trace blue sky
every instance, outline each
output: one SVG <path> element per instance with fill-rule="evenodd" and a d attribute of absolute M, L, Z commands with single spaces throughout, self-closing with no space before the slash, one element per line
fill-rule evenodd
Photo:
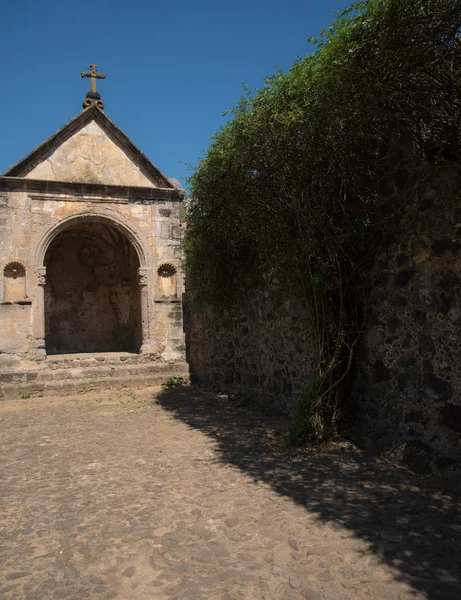
<path fill-rule="evenodd" d="M 276 66 L 286 71 L 296 58 L 314 50 L 305 38 L 329 26 L 335 17 L 333 10 L 341 10 L 350 3 L 342 0 L 292 0 L 282 1 L 240 0 L 224 3 L 209 0 L 157 2 L 145 0 L 23 0 L 2 0 L 0 28 L 0 67 L 3 83 L 0 99 L 0 174 L 21 159 L 81 110 L 81 104 L 89 87 L 89 80 L 81 79 L 80 72 L 88 70 L 93 61 L 107 77 L 98 87 L 108 115 L 165 175 L 183 180 L 189 175 L 188 165 L 196 165 L 210 143 L 210 138 L 225 122 L 224 111 L 233 107 L 242 93 L 242 82 L 251 88 L 260 87 L 264 76 L 272 73 Z"/>

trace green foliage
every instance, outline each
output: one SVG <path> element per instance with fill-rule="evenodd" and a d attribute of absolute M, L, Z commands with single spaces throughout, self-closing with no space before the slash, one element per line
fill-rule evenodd
<path fill-rule="evenodd" d="M 317 39 L 318 51 L 296 61 L 287 73 L 276 71 L 255 94 L 246 93 L 232 112 L 232 118 L 218 134 L 190 180 L 192 196 L 188 211 L 188 233 L 186 245 L 186 267 L 189 285 L 198 298 L 218 306 L 233 302 L 243 288 L 273 276 L 288 283 L 308 300 L 310 321 L 315 331 L 318 366 L 314 375 L 321 389 L 316 392 L 321 401 L 314 406 L 330 406 L 330 419 L 334 419 L 360 331 L 367 272 L 374 255 L 404 205 L 407 189 L 396 177 L 396 158 L 404 147 L 423 163 L 456 160 L 461 156 L 461 0 L 361 0 L 339 15 L 334 24 Z"/>
<path fill-rule="evenodd" d="M 172 375 L 166 382 L 162 384 L 162 387 L 167 388 L 179 387 L 183 385 L 184 383 L 184 378 L 181 376 L 176 375 Z"/>
<path fill-rule="evenodd" d="M 313 378 L 307 385 L 298 398 L 291 415 L 290 440 L 294 446 L 299 446 L 312 445 L 321 441 L 325 428 L 325 421 L 324 416 L 319 410 L 319 395 L 320 391 L 318 381 Z"/>

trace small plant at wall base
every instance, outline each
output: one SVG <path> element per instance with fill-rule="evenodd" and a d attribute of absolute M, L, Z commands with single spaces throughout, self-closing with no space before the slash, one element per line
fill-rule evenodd
<path fill-rule="evenodd" d="M 290 440 L 294 446 L 311 445 L 322 441 L 324 433 L 325 425 L 324 418 L 319 409 L 318 401 L 319 396 L 318 382 L 314 377 L 306 386 L 302 393 L 299 396 L 291 415 Z"/>
<path fill-rule="evenodd" d="M 296 443 L 312 443 L 331 434 L 341 413 L 346 383 L 363 327 L 366 304 L 368 274 L 376 253 L 381 249 L 410 198 L 414 197 L 414 182 L 408 177 L 405 161 L 423 166 L 459 160 L 461 153 L 461 0 L 363 0 L 342 13 L 328 30 L 321 33 L 316 52 L 295 62 L 288 73 L 275 72 L 255 94 L 247 93 L 232 112 L 233 117 L 218 134 L 190 180 L 191 195 L 186 246 L 186 268 L 189 288 L 198 300 L 220 307 L 232 304 L 254 281 L 263 283 L 274 277 L 305 300 L 309 333 L 312 329 L 317 363 L 293 413 L 292 439 Z"/>
<path fill-rule="evenodd" d="M 183 385 L 184 383 L 184 378 L 181 376 L 176 375 L 172 375 L 166 382 L 162 384 L 162 387 L 167 388 L 179 387 Z"/>

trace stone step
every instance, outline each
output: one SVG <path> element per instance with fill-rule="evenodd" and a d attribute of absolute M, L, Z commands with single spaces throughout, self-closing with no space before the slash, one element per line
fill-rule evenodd
<path fill-rule="evenodd" d="M 152 374 L 153 375 L 159 374 L 163 376 L 170 374 L 176 369 L 183 373 L 188 363 L 177 362 L 165 363 L 145 362 L 147 363 L 120 364 L 116 365 L 110 364 L 92 364 L 89 366 L 71 366 L 57 369 L 42 368 L 5 370 L 0 373 L 0 383 L 42 381 L 48 381 L 64 379 L 99 378 L 105 378 L 114 376 L 123 377 Z"/>
<path fill-rule="evenodd" d="M 19 398 L 26 395 L 51 395 L 92 390 L 92 389 L 127 388 L 139 389 L 141 387 L 159 385 L 166 382 L 172 375 L 179 375 L 186 379 L 188 374 L 188 366 L 186 362 L 146 362 L 135 364 L 103 364 L 68 368 L 50 369 L 46 368 L 23 370 L 17 370 L 0 373 L 0 398 Z"/>
<path fill-rule="evenodd" d="M 74 367 L 86 367 L 94 365 L 109 365 L 132 364 L 150 364 L 157 362 L 149 355 L 136 354 L 125 352 L 109 352 L 111 353 L 72 354 L 52 355 L 48 355 L 45 360 L 40 363 L 50 369 L 56 369 Z"/>

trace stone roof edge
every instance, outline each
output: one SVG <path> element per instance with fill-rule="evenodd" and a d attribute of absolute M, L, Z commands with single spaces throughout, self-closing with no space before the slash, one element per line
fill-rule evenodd
<path fill-rule="evenodd" d="M 100 196 L 134 198 L 156 200 L 163 200 L 182 201 L 185 196 L 184 191 L 173 188 L 163 188 L 128 186 L 122 186 L 103 184 L 72 182 L 65 182 L 50 180 L 31 179 L 25 178 L 6 176 L 0 176 L 0 191 L 13 190 L 31 192 L 31 191 L 61 194 L 65 193 L 83 196 L 89 196 L 96 195 Z"/>
<path fill-rule="evenodd" d="M 169 180 L 144 154 L 128 137 L 121 129 L 117 127 L 105 113 L 95 105 L 79 113 L 45 141 L 0 176 L 11 177 L 21 177 L 32 169 L 53 152 L 56 148 L 93 119 L 103 127 L 138 164 L 148 177 L 161 188 L 171 188 L 175 187 Z"/>

